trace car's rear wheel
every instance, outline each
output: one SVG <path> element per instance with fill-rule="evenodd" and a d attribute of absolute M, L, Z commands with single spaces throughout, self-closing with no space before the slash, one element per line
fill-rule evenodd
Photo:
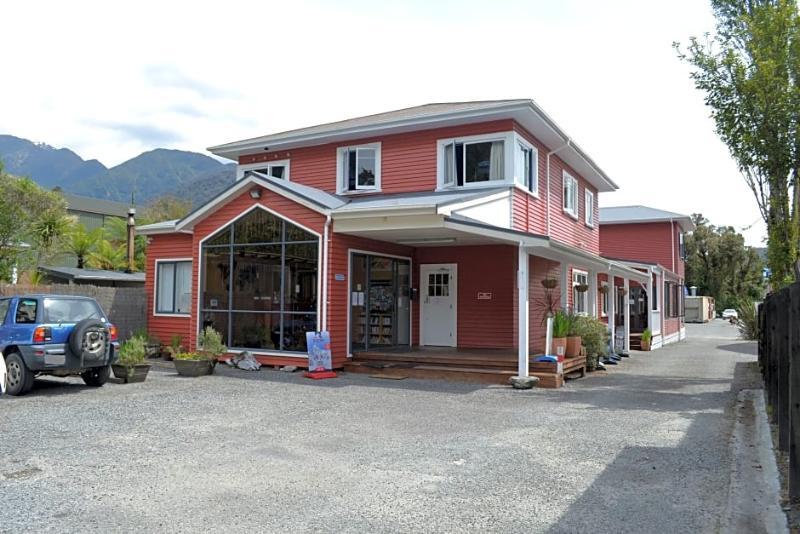
<path fill-rule="evenodd" d="M 108 380 L 110 376 L 110 366 L 105 366 L 101 367 L 94 367 L 84 371 L 81 375 L 86 385 L 93 387 L 102 387 Z"/>
<path fill-rule="evenodd" d="M 26 394 L 32 389 L 34 382 L 34 373 L 27 368 L 20 354 L 15 352 L 11 352 L 5 357 L 7 370 L 7 393 L 13 396 L 17 396 Z"/>

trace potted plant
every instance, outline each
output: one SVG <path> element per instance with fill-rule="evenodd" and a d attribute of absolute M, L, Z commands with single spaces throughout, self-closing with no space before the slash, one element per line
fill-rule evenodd
<path fill-rule="evenodd" d="M 547 277 L 547 278 L 542 279 L 540 283 L 544 288 L 549 289 L 553 289 L 557 287 L 558 281 L 554 278 Z"/>
<path fill-rule="evenodd" d="M 121 379 L 125 383 L 143 382 L 145 380 L 150 368 L 150 364 L 145 362 L 147 354 L 147 339 L 143 336 L 134 336 L 122 344 L 117 362 L 112 365 L 112 369 L 116 378 Z"/>
<path fill-rule="evenodd" d="M 566 313 L 559 309 L 553 316 L 552 327 L 552 347 L 554 355 L 561 361 L 565 357 L 567 342 L 567 336 L 569 332 L 569 319 Z"/>
<path fill-rule="evenodd" d="M 228 350 L 222 342 L 220 333 L 209 326 L 204 329 L 198 338 L 198 350 L 195 352 L 179 352 L 174 356 L 175 368 L 179 375 L 195 377 L 212 374 L 218 358 L 224 354 Z"/>
<path fill-rule="evenodd" d="M 575 290 L 578 292 L 583 293 L 587 292 L 589 288 L 588 284 L 582 283 L 583 284 L 579 284 L 575 285 Z"/>
<path fill-rule="evenodd" d="M 652 331 L 648 328 L 643 331 L 641 339 L 641 351 L 650 351 L 651 349 Z"/>
<path fill-rule="evenodd" d="M 580 355 L 581 343 L 581 337 L 579 329 L 577 327 L 579 316 L 575 315 L 571 313 L 567 313 L 566 315 L 568 322 L 568 329 L 566 341 L 566 347 L 565 356 L 568 358 L 573 358 Z"/>
<path fill-rule="evenodd" d="M 595 318 L 586 316 L 576 318 L 576 330 L 580 333 L 583 347 L 586 349 L 586 359 L 587 371 L 591 372 L 596 370 L 599 358 L 605 356 L 608 350 L 608 334 L 607 325 L 601 321 Z"/>
<path fill-rule="evenodd" d="M 608 285 L 601 285 L 599 288 L 599 292 L 604 295 L 608 293 L 609 292 L 609 288 Z"/>

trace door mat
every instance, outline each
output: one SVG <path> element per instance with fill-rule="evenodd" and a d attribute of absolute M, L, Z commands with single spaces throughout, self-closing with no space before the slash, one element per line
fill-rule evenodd
<path fill-rule="evenodd" d="M 408 376 L 400 375 L 396 375 L 384 373 L 375 374 L 369 375 L 370 378 L 382 379 L 395 380 L 403 380 L 408 378 Z"/>

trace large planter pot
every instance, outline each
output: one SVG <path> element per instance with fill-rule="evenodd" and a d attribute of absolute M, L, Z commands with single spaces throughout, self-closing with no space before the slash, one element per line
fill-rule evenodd
<path fill-rule="evenodd" d="M 557 357 L 559 361 L 563 361 L 566 354 L 567 342 L 567 338 L 553 338 L 552 343 L 553 355 Z"/>
<path fill-rule="evenodd" d="M 122 380 L 125 383 L 131 383 L 144 382 L 147 376 L 151 366 L 150 364 L 139 364 L 132 366 L 128 366 L 117 364 L 112 364 L 112 369 L 115 377 Z"/>
<path fill-rule="evenodd" d="M 641 350 L 644 351 L 650 351 L 651 349 L 651 342 L 649 341 L 641 341 Z"/>
<path fill-rule="evenodd" d="M 187 360 L 175 359 L 174 363 L 177 373 L 182 376 L 193 377 L 203 376 L 212 374 L 214 369 L 214 362 L 206 359 L 196 360 Z"/>
<path fill-rule="evenodd" d="M 566 357 L 571 358 L 576 357 L 580 355 L 581 345 L 582 340 L 580 336 L 568 336 L 566 339 Z"/>

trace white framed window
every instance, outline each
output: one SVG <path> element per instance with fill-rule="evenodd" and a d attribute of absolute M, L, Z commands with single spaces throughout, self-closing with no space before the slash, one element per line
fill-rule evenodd
<path fill-rule="evenodd" d="M 285 159 L 283 160 L 279 160 L 240 165 L 237 168 L 237 180 L 242 179 L 247 171 L 254 171 L 263 174 L 269 175 L 275 178 L 290 180 L 290 160 Z"/>
<path fill-rule="evenodd" d="M 578 183 L 576 179 L 564 170 L 563 173 L 563 211 L 577 220 L 578 218 Z"/>
<path fill-rule="evenodd" d="M 601 317 L 608 317 L 610 293 L 608 289 L 608 282 L 601 282 L 601 287 L 605 289 L 601 293 Z"/>
<path fill-rule="evenodd" d="M 156 271 L 155 314 L 189 315 L 190 311 L 192 274 L 192 264 L 190 260 L 156 260 Z"/>
<path fill-rule="evenodd" d="M 518 136 L 517 137 L 515 147 L 515 182 L 526 190 L 538 196 L 538 150 Z"/>
<path fill-rule="evenodd" d="M 588 315 L 588 273 L 585 271 L 573 270 L 572 272 L 573 302 L 573 309 L 574 313 L 582 315 Z"/>
<path fill-rule="evenodd" d="M 584 210 L 585 208 L 584 221 L 586 226 L 594 228 L 594 193 L 586 188 L 585 193 L 585 199 Z"/>
<path fill-rule="evenodd" d="M 514 149 L 519 136 L 513 132 L 504 132 L 500 133 L 487 134 L 458 138 L 437 140 L 437 188 L 453 188 L 484 187 L 503 183 L 511 185 L 515 182 L 516 153 Z"/>
<path fill-rule="evenodd" d="M 373 192 L 381 190 L 381 143 L 376 143 L 362 145 L 337 148 L 337 180 L 339 193 Z"/>

